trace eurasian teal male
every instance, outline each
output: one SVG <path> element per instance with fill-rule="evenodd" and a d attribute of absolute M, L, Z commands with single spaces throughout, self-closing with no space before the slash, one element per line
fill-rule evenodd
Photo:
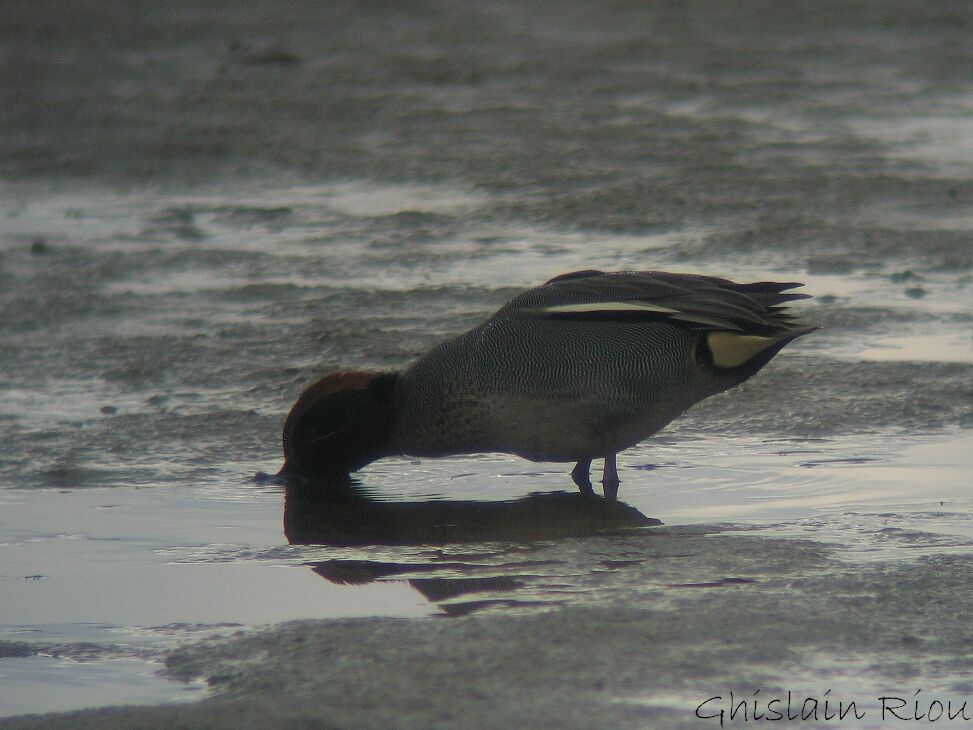
<path fill-rule="evenodd" d="M 517 296 L 479 326 L 432 349 L 401 373 L 340 372 L 327 375 L 304 390 L 288 415 L 283 429 L 284 471 L 327 480 L 342 479 L 372 461 L 389 455 L 438 456 L 484 452 L 507 452 L 535 461 L 577 462 L 570 475 L 582 492 L 592 493 L 589 471 L 592 459 L 604 458 L 603 488 L 606 499 L 614 502 L 619 484 L 615 454 L 650 437 L 698 401 L 739 384 L 759 371 L 788 343 L 816 328 L 799 326 L 783 304 L 809 295 L 785 292 L 802 284 L 769 282 L 743 284 L 708 276 L 650 271 L 608 273 L 588 270 L 564 274 Z"/>

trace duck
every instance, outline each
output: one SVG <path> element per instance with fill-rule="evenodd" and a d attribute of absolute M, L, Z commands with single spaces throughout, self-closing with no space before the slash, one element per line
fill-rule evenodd
<path fill-rule="evenodd" d="M 605 501 L 615 503 L 619 484 L 616 454 L 651 437 L 699 401 L 741 384 L 766 366 L 784 346 L 818 328 L 800 324 L 787 305 L 810 296 L 789 291 L 804 286 L 796 281 L 739 283 L 713 276 L 655 271 L 617 271 L 584 270 L 563 274 L 514 297 L 480 325 L 435 346 L 400 372 L 337 371 L 323 376 L 301 392 L 286 418 L 282 434 L 284 461 L 281 475 L 297 475 L 325 482 L 343 480 L 373 461 L 388 456 L 432 457 L 493 452 L 512 454 L 533 461 L 574 463 L 570 478 L 584 495 L 594 495 L 590 474 L 592 460 L 603 459 L 602 488 Z"/>

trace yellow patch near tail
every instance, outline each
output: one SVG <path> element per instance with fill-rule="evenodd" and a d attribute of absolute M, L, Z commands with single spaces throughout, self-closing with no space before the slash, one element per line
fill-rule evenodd
<path fill-rule="evenodd" d="M 737 334 L 729 332 L 718 331 L 709 333 L 707 337 L 707 344 L 712 354 L 714 365 L 721 368 L 733 368 L 745 363 L 778 341 L 777 338 Z"/>

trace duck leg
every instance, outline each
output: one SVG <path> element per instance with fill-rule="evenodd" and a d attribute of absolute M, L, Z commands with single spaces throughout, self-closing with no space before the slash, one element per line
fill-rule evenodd
<path fill-rule="evenodd" d="M 593 488 L 590 479 L 589 472 L 591 463 L 590 459 L 578 461 L 571 473 L 572 479 L 583 495 L 593 495 Z"/>
<path fill-rule="evenodd" d="M 616 504 L 618 487 L 620 483 L 617 472 L 616 465 L 616 455 L 613 453 L 606 456 L 604 460 L 604 467 L 602 483 L 605 499 L 608 504 L 612 505 Z"/>

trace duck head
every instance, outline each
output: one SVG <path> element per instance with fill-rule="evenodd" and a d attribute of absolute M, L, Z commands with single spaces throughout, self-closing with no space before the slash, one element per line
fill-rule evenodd
<path fill-rule="evenodd" d="M 346 479 L 351 472 L 389 453 L 386 449 L 392 424 L 392 396 L 398 376 L 394 373 L 340 372 L 327 375 L 305 389 L 292 408 L 284 424 L 282 441 L 285 458 L 282 474 L 298 474 L 330 480 Z"/>

